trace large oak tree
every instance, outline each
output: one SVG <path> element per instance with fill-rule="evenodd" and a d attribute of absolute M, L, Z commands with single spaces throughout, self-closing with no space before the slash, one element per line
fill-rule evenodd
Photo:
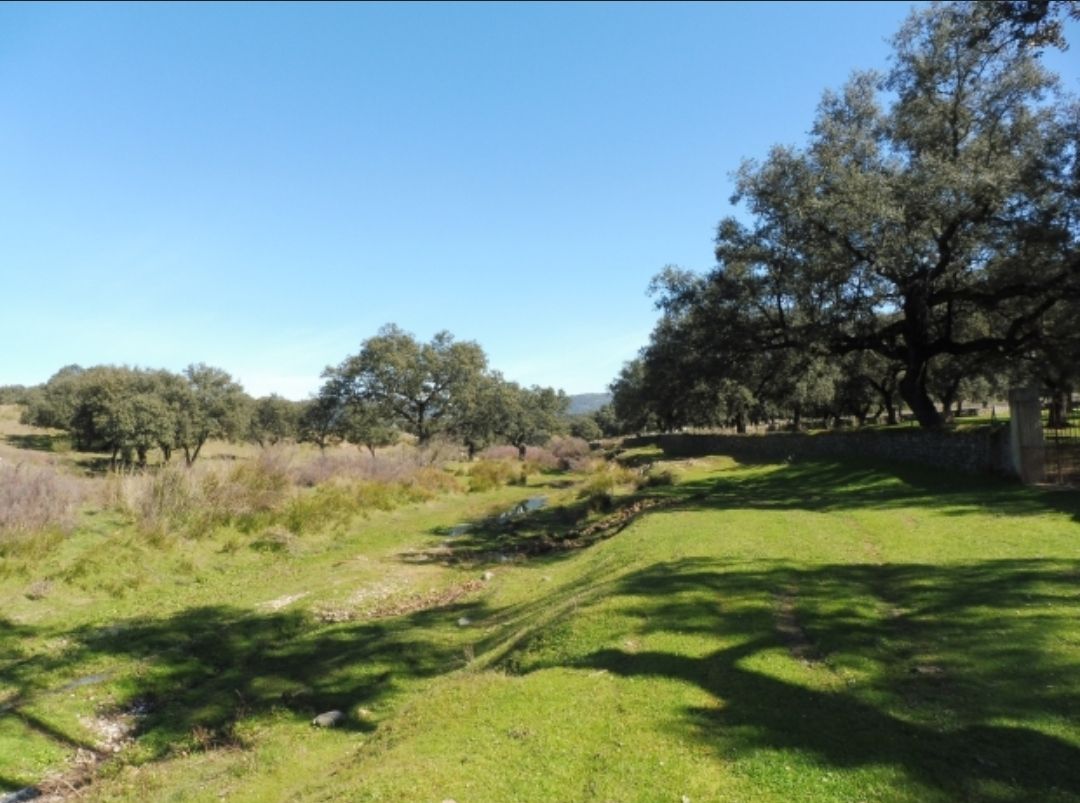
<path fill-rule="evenodd" d="M 1017 354 L 1039 342 L 1045 317 L 1080 289 L 1080 260 L 1077 247 L 1077 106 L 1059 94 L 1056 79 L 1041 68 L 1037 48 L 1059 42 L 1053 3 L 955 3 L 915 11 L 894 39 L 894 60 L 888 74 L 857 73 L 840 93 L 825 94 L 806 148 L 776 147 L 762 163 L 746 162 L 738 174 L 736 200 L 745 203 L 752 217 L 748 224 L 729 217 L 718 226 L 717 268 L 709 279 L 721 296 L 743 296 L 741 316 L 754 315 L 755 349 L 822 349 L 831 354 L 871 351 L 903 367 L 899 391 L 922 425 L 934 428 L 944 423 L 927 390 L 933 364 L 945 358 Z"/>

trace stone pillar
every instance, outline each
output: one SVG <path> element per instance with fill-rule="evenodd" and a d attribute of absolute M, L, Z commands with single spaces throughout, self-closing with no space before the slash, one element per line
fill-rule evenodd
<path fill-rule="evenodd" d="M 1010 420 L 1010 441 L 1012 462 L 1015 473 L 1025 485 L 1045 481 L 1045 444 L 1041 419 L 1041 408 L 1038 390 L 1031 388 L 1012 389 L 1009 394 Z"/>

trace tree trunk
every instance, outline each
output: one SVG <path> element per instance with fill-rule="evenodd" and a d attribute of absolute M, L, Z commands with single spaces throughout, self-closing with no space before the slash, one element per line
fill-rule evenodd
<path fill-rule="evenodd" d="M 958 395 L 961 381 L 963 381 L 958 378 L 951 382 L 941 397 L 941 412 L 943 420 L 948 423 L 952 423 L 955 419 L 953 408 L 955 407 L 955 414 L 959 413 L 962 400 Z"/>
<path fill-rule="evenodd" d="M 527 444 L 518 444 L 518 450 L 519 460 L 524 461 L 526 457 L 527 451 Z"/>
<path fill-rule="evenodd" d="M 892 425 L 897 425 L 899 422 L 899 415 L 890 395 L 886 395 L 884 398 L 884 405 L 887 416 L 887 424 Z"/>
<path fill-rule="evenodd" d="M 199 455 L 203 444 L 205 443 L 206 438 L 204 437 L 196 443 L 194 450 L 192 450 L 187 446 L 184 447 L 186 464 L 189 467 L 191 467 Z"/>
<path fill-rule="evenodd" d="M 797 433 L 801 428 L 801 417 L 802 407 L 800 404 L 796 404 L 793 409 L 793 428 Z"/>
<path fill-rule="evenodd" d="M 855 413 L 858 427 L 860 428 L 864 427 L 869 416 L 871 404 L 868 403 L 855 410 Z"/>
<path fill-rule="evenodd" d="M 937 430 L 942 428 L 944 424 L 943 418 L 927 392 L 925 378 L 926 362 L 919 363 L 912 361 L 916 364 L 909 364 L 908 369 L 899 385 L 900 394 L 909 407 L 922 428 Z"/>
<path fill-rule="evenodd" d="M 738 434 L 746 434 L 747 430 L 747 426 L 746 417 L 744 413 L 741 412 L 736 415 L 736 430 Z"/>
<path fill-rule="evenodd" d="M 1063 428 L 1067 426 L 1068 409 L 1071 393 L 1069 389 L 1059 387 L 1052 390 L 1049 411 L 1048 427 L 1055 429 Z"/>

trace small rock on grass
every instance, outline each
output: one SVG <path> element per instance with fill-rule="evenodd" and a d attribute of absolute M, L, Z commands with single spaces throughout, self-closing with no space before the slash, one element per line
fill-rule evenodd
<path fill-rule="evenodd" d="M 467 617 L 463 616 L 458 619 L 457 623 L 459 627 L 465 627 L 471 624 L 471 620 Z"/>
<path fill-rule="evenodd" d="M 494 572 L 490 571 L 485 571 L 482 576 L 483 581 L 488 581 L 493 580 L 495 576 Z"/>
<path fill-rule="evenodd" d="M 339 710 L 333 710 L 323 713 L 315 717 L 312 721 L 313 726 L 326 728 L 335 727 L 343 723 L 345 719 L 345 715 Z"/>

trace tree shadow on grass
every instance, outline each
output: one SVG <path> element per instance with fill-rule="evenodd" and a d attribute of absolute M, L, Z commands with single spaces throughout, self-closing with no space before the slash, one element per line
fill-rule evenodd
<path fill-rule="evenodd" d="M 602 649 L 553 663 L 521 661 L 517 668 L 527 672 L 558 665 L 605 670 L 620 676 L 664 678 L 694 684 L 719 700 L 717 706 L 686 708 L 678 734 L 713 747 L 725 760 L 767 751 L 798 751 L 839 769 L 893 764 L 915 781 L 952 799 L 1007 800 L 1080 800 L 1080 663 L 1068 645 L 1076 643 L 1080 613 L 1080 562 L 1027 560 L 988 561 L 958 566 L 854 564 L 799 569 L 780 563 L 729 564 L 697 559 L 666 563 L 629 575 L 613 585 L 605 597 L 605 610 L 620 603 L 627 619 L 644 623 L 639 634 L 684 633 L 717 640 L 722 646 L 702 656 L 655 650 Z M 777 661 L 803 664 L 803 673 L 776 672 Z M 783 593 L 791 605 L 777 603 Z"/>
<path fill-rule="evenodd" d="M 786 464 L 773 461 L 743 462 L 740 471 L 726 471 L 668 486 L 645 487 L 632 494 L 615 499 L 609 509 L 597 515 L 584 500 L 534 511 L 518 518 L 493 516 L 458 526 L 434 528 L 432 534 L 447 538 L 441 549 L 405 557 L 424 561 L 437 556 L 450 562 L 489 563 L 512 558 L 557 557 L 594 544 L 621 531 L 640 514 L 663 509 L 672 511 L 732 509 L 834 511 L 922 509 L 956 517 L 971 514 L 1019 516 L 1061 513 L 1080 523 L 1080 494 L 1024 487 L 1015 483 L 991 477 L 975 477 L 911 466 L 849 460 L 841 461 L 809 461 Z M 586 525 L 598 521 L 600 525 L 581 537 Z"/>
<path fill-rule="evenodd" d="M 453 629 L 455 620 L 476 606 L 463 603 L 392 619 L 324 625 L 294 611 L 260 614 L 224 606 L 193 608 L 162 619 L 136 619 L 119 622 L 108 628 L 87 628 L 64 633 L 71 646 L 62 656 L 44 656 L 18 666 L 0 667 L 0 685 L 26 689 L 18 696 L 27 703 L 46 693 L 34 679 L 62 667 L 90 665 L 102 656 L 140 665 L 140 670 L 115 682 L 118 710 L 140 712 L 138 732 L 147 756 L 157 757 L 179 748 L 193 749 L 240 743 L 234 728 L 243 719 L 277 710 L 307 721 L 322 712 L 335 709 L 345 712 L 344 729 L 370 731 L 375 725 L 355 713 L 359 707 L 375 708 L 411 680 L 443 674 L 465 665 L 461 647 L 435 633 L 441 628 Z M 32 729 L 51 738 L 49 723 L 27 722 Z M 21 704 L 0 715 L 26 717 Z"/>
<path fill-rule="evenodd" d="M 674 496 L 662 489 L 657 493 L 635 493 L 607 500 L 602 505 L 587 499 L 510 516 L 493 516 L 466 524 L 435 528 L 431 532 L 447 539 L 440 548 L 403 554 L 404 560 L 424 562 L 437 557 L 445 562 L 480 565 L 530 558 L 554 560 L 567 557 L 575 552 L 618 534 L 641 515 L 660 506 L 684 500 L 682 496 Z"/>
<path fill-rule="evenodd" d="M 67 447 L 69 438 L 63 434 L 32 433 L 30 434 L 9 434 L 4 436 L 9 444 L 16 448 L 35 451 L 51 452 L 58 451 L 58 447 Z"/>
<path fill-rule="evenodd" d="M 434 528 L 431 533 L 446 538 L 442 554 L 452 563 L 491 563 L 514 556 L 538 555 L 551 552 L 554 542 L 563 538 L 590 514 L 586 502 L 576 502 L 572 504 L 540 507 L 534 510 L 515 513 L 516 508 L 508 509 L 504 514 L 494 515 L 456 526 Z"/>

